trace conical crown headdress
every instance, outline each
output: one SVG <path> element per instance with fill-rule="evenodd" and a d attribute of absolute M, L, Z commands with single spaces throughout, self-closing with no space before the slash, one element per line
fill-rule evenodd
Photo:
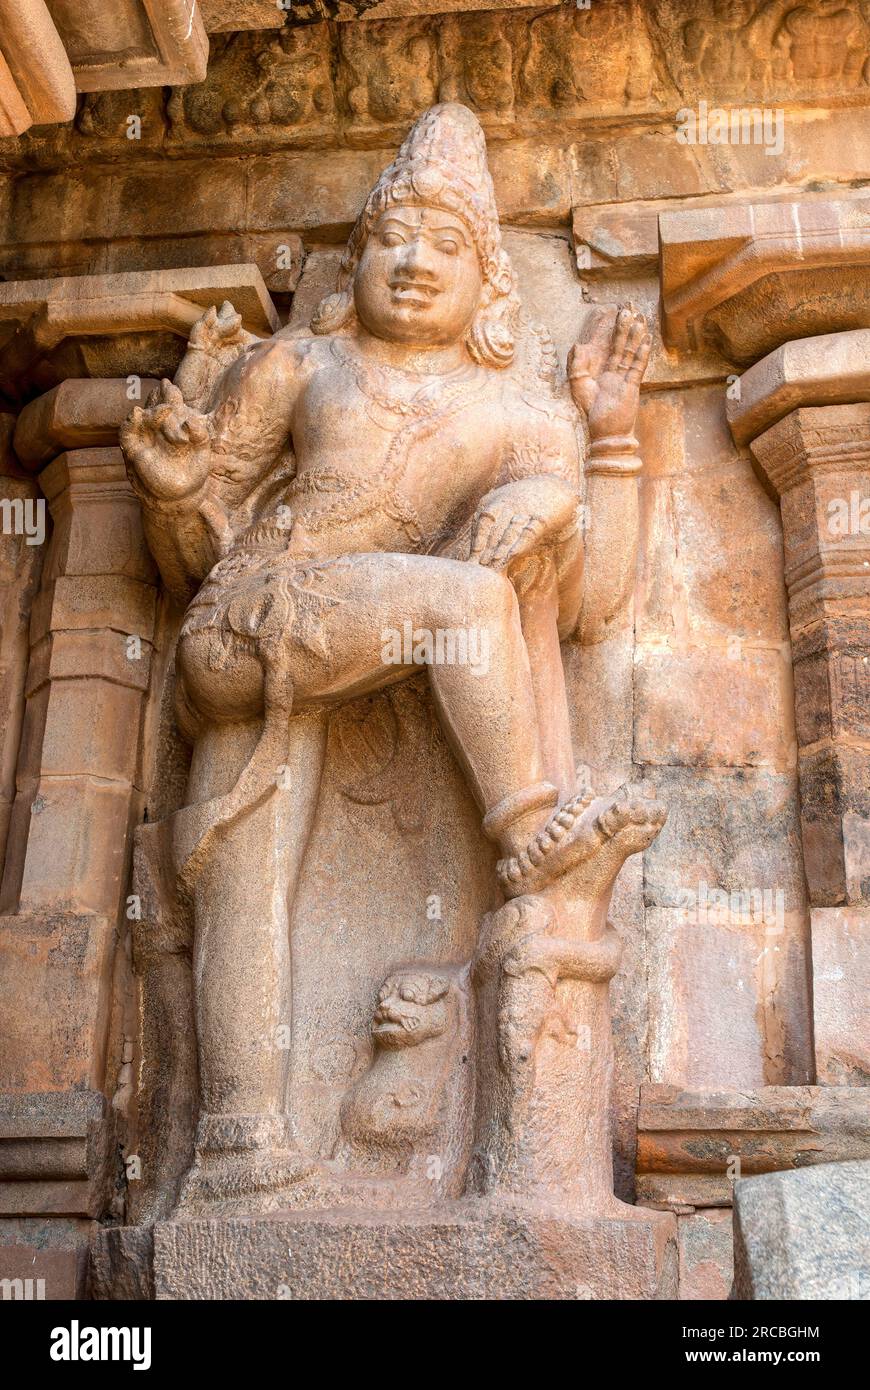
<path fill-rule="evenodd" d="M 419 200 L 459 215 L 470 226 L 485 273 L 488 261 L 495 259 L 500 248 L 500 231 L 493 187 L 487 163 L 485 139 L 480 123 L 468 108 L 457 103 L 448 103 L 429 108 L 417 121 L 402 144 L 395 160 L 382 173 L 371 193 L 355 229 L 365 233 L 371 215 L 377 216 L 391 204 Z"/>
<path fill-rule="evenodd" d="M 311 323 L 316 332 L 332 332 L 350 311 L 349 292 L 359 259 L 374 225 L 388 207 L 404 203 L 424 203 L 461 216 L 471 230 L 485 280 L 481 310 L 486 319 L 477 324 L 468 345 L 474 356 L 493 365 L 505 365 L 513 355 L 511 324 L 518 307 L 513 269 L 502 245 L 494 190 L 487 163 L 485 136 L 473 112 L 459 103 L 445 103 L 431 107 L 419 117 L 404 140 L 394 161 L 384 170 L 371 191 L 353 229 L 340 266 L 336 294 L 321 303 Z"/>

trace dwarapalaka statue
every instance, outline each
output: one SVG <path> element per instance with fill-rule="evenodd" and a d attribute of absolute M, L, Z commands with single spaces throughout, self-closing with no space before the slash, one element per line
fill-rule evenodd
<path fill-rule="evenodd" d="M 598 797 L 574 769 L 559 640 L 598 641 L 631 589 L 636 552 L 638 454 L 633 429 L 650 340 L 644 319 L 631 309 L 592 312 L 563 377 L 548 334 L 526 317 L 502 242 L 482 130 L 468 108 L 448 103 L 423 113 L 366 200 L 342 259 L 336 290 L 318 305 L 306 337 L 282 331 L 264 342 L 245 332 L 230 305 L 208 311 L 195 327 L 178 374 L 123 426 L 122 443 L 151 547 L 167 586 L 188 604 L 177 650 L 177 718 L 194 749 L 187 798 L 171 829 L 176 891 L 192 915 L 200 1100 L 195 1156 L 181 1193 L 178 1216 L 362 1204 L 387 1206 L 498 1196 L 559 1201 L 573 1211 L 630 1211 L 612 1198 L 607 1110 L 610 1050 L 607 984 L 619 962 L 618 938 L 606 918 L 612 883 L 626 857 L 650 844 L 664 821 L 664 809 L 631 787 Z M 286 1101 L 288 1054 L 272 1042 L 292 1008 L 291 912 L 317 795 L 329 708 L 419 673 L 422 660 L 444 731 L 477 801 L 485 833 L 497 845 L 500 906 L 482 923 L 479 947 L 463 975 L 401 960 L 375 1012 L 376 1068 L 342 1106 L 348 1133 L 331 1160 L 299 1151 Z M 488 636 L 486 666 L 440 660 L 430 643 L 385 662 L 383 634 L 410 625 L 415 635 L 475 628 Z M 428 1187 L 407 1147 L 439 1126 L 451 1128 L 449 1172 Z M 450 1072 L 455 1037 L 477 1056 L 475 1094 Z"/>

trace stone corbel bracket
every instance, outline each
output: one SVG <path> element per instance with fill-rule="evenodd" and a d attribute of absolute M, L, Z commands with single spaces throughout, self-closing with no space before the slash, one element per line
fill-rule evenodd
<path fill-rule="evenodd" d="M 863 328 L 870 324 L 870 199 L 859 195 L 852 199 L 820 200 L 808 197 L 799 202 L 776 202 L 661 213 L 659 223 L 663 318 L 663 335 L 670 346 L 684 349 L 711 346 L 736 363 L 749 363 L 790 339 L 838 330 Z"/>
<path fill-rule="evenodd" d="M 795 677 L 796 724 L 801 792 L 804 862 L 814 908 L 866 904 L 870 898 L 870 523 L 870 402 L 822 406 L 800 406 L 754 439 L 751 448 L 760 472 L 780 501 L 783 526 L 784 562 Z"/>
<path fill-rule="evenodd" d="M 741 374 L 739 396 L 726 398 L 726 413 L 735 442 L 741 446 L 749 443 L 797 407 L 845 404 L 870 400 L 870 328 L 839 333 L 833 333 L 787 342 Z"/>
<path fill-rule="evenodd" d="M 18 416 L 14 436 L 15 457 L 28 472 L 37 472 L 59 454 L 70 449 L 109 447 L 117 444 L 119 428 L 130 412 L 132 403 L 127 383 L 122 379 L 85 379 L 65 381 L 28 404 Z M 141 398 L 146 400 L 158 382 L 149 378 L 140 378 Z"/>
<path fill-rule="evenodd" d="M 69 55 L 79 92 L 196 83 L 205 80 L 209 48 L 199 0 L 112 0 L 112 7 L 92 3 L 82 6 L 82 0 L 52 0 L 52 12 Z M 119 34 L 123 36 L 124 46 L 119 48 Z"/>
<path fill-rule="evenodd" d="M 13 401 L 20 396 L 36 366 L 64 341 L 110 340 L 99 348 L 100 362 L 84 360 L 82 371 L 72 370 L 68 360 L 53 381 L 39 377 L 38 385 L 52 386 L 59 376 L 118 376 L 137 371 L 142 361 L 141 335 L 162 333 L 177 341 L 178 357 L 194 323 L 208 307 L 230 299 L 242 317 L 244 327 L 254 334 L 268 336 L 280 326 L 278 315 L 258 268 L 251 263 L 197 268 L 11 282 L 0 285 L 0 325 L 11 324 L 12 332 L 0 353 L 0 387 Z M 177 364 L 170 353 L 160 374 L 171 376 Z M 124 346 L 133 334 L 133 349 Z"/>

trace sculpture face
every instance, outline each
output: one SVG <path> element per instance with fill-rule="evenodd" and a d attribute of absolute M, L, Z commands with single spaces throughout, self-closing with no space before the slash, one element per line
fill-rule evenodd
<path fill-rule="evenodd" d="M 447 1026 L 448 1016 L 446 996 L 449 990 L 449 980 L 442 977 L 431 977 L 414 973 L 400 973 L 389 977 L 379 991 L 378 1002 L 372 1021 L 372 1033 L 380 1047 L 397 1048 L 416 1045 L 443 1032 Z"/>
<path fill-rule="evenodd" d="M 442 346 L 461 341 L 481 300 L 482 280 L 477 252 L 468 228 L 459 216 L 429 206 L 401 205 L 387 209 L 380 217 L 365 246 L 354 280 L 354 303 L 360 323 L 375 337 L 407 345 Z"/>

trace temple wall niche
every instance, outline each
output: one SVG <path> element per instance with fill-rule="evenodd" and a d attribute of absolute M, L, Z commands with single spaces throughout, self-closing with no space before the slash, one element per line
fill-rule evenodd
<path fill-rule="evenodd" d="M 300 11 L 298 22 L 274 23 L 273 6 L 206 4 L 211 56 L 204 82 L 79 93 L 75 119 L 0 139 L 0 433 L 4 497 L 47 499 L 98 558 L 65 557 L 40 579 L 42 548 L 2 539 L 0 844 L 9 829 L 0 949 L 12 987 L 28 982 L 1 1079 L 13 1135 L 77 1136 L 91 1155 L 73 1175 L 78 1204 L 55 1240 L 64 1287 L 83 1292 L 82 1244 L 96 1219 L 164 1216 L 193 1143 L 196 1048 L 184 1021 L 192 990 L 189 936 L 165 916 L 154 870 L 163 822 L 183 804 L 189 754 L 173 723 L 174 651 L 182 610 L 156 579 L 135 522 L 125 554 L 89 537 L 76 478 L 116 528 L 136 505 L 117 447 L 128 379 L 172 376 L 198 313 L 230 298 L 251 332 L 301 334 L 335 277 L 344 243 L 368 191 L 420 111 L 439 100 L 464 102 L 482 122 L 504 238 L 528 315 L 551 330 L 561 368 L 594 308 L 632 302 L 648 317 L 654 344 L 640 403 L 640 549 L 631 607 L 596 644 L 562 644 L 575 757 L 602 791 L 640 780 L 670 808 L 662 835 L 620 872 L 610 913 L 625 954 L 611 988 L 616 1071 L 612 1096 L 616 1195 L 678 1213 L 682 1297 L 726 1297 L 730 1281 L 730 1193 L 722 1177 L 743 1121 L 726 1124 L 710 1095 L 757 1092 L 765 1133 L 788 1129 L 779 1088 L 860 1090 L 870 1072 L 867 1043 L 832 979 L 844 966 L 865 972 L 867 822 L 861 788 L 835 823 L 850 888 L 819 894 L 808 881 L 808 839 L 807 804 L 824 822 L 846 773 L 811 791 L 805 768 L 818 752 L 796 725 L 796 660 L 831 615 L 796 626 L 789 600 L 795 515 L 767 474 L 785 406 L 735 430 L 730 403 L 751 365 L 793 338 L 868 327 L 863 187 L 869 180 L 870 23 L 865 4 L 807 3 L 597 0 L 592 6 L 417 4 L 403 18 L 388 0 L 360 18 L 352 4 Z M 328 1156 L 340 1138 L 342 1097 L 371 1063 L 370 1017 L 379 987 L 392 970 L 420 959 L 456 971 L 473 956 L 481 916 L 496 905 L 485 873 L 495 856 L 422 682 L 353 703 L 331 717 L 315 830 L 295 905 L 291 1106 L 306 1148 Z M 69 850 L 83 884 L 58 884 L 69 868 L 35 858 L 42 821 L 29 813 L 46 774 L 81 790 L 102 840 Z M 775 105 L 786 125 L 781 149 L 758 143 L 678 143 L 674 124 L 681 107 Z M 87 722 L 104 696 L 125 734 L 117 760 L 96 732 L 88 756 L 67 755 L 59 701 L 76 686 L 75 718 Z M 802 266 L 785 229 L 795 205 L 810 227 L 845 227 L 843 264 Z M 768 209 L 779 258 L 744 291 L 739 248 L 753 243 L 747 207 Z M 719 1147 L 705 1172 L 647 1136 L 667 1131 L 669 1106 L 675 1130 L 714 1129 Z M 58 1198 L 33 1193 L 2 1208 L 9 1246 L 21 1251 Z M 38 668 L 40 640 L 58 652 L 70 631 L 97 635 L 77 666 Z M 35 407 L 51 390 L 104 382 L 106 405 Z M 849 647 L 855 704 L 863 700 L 860 574 Z M 40 720 L 54 700 L 56 768 L 44 766 Z M 122 641 L 143 636 L 149 668 L 120 669 Z M 65 1043 L 59 1016 L 75 1019 L 74 1067 L 50 1055 Z M 153 1167 L 138 1190 L 122 1171 L 124 1159 L 143 1155 Z M 33 1068 L 25 1026 L 32 1013 L 46 1063 Z M 807 387 L 788 407 L 839 408 Z M 72 595 L 70 614 L 50 617 L 56 581 Z M 91 1107 L 63 1109 L 65 1091 L 84 1088 Z M 842 408 L 870 399 L 870 384 L 859 377 Z M 857 720 L 842 740 L 866 749 L 866 725 Z M 827 973 L 814 1007 L 814 949 Z M 144 918 L 126 915 L 128 894 L 144 897 Z M 798 305 L 813 316 L 799 333 L 789 327 Z M 809 419 L 793 449 L 812 454 Z M 27 1106 L 42 1091 L 57 1091 L 58 1104 Z"/>

